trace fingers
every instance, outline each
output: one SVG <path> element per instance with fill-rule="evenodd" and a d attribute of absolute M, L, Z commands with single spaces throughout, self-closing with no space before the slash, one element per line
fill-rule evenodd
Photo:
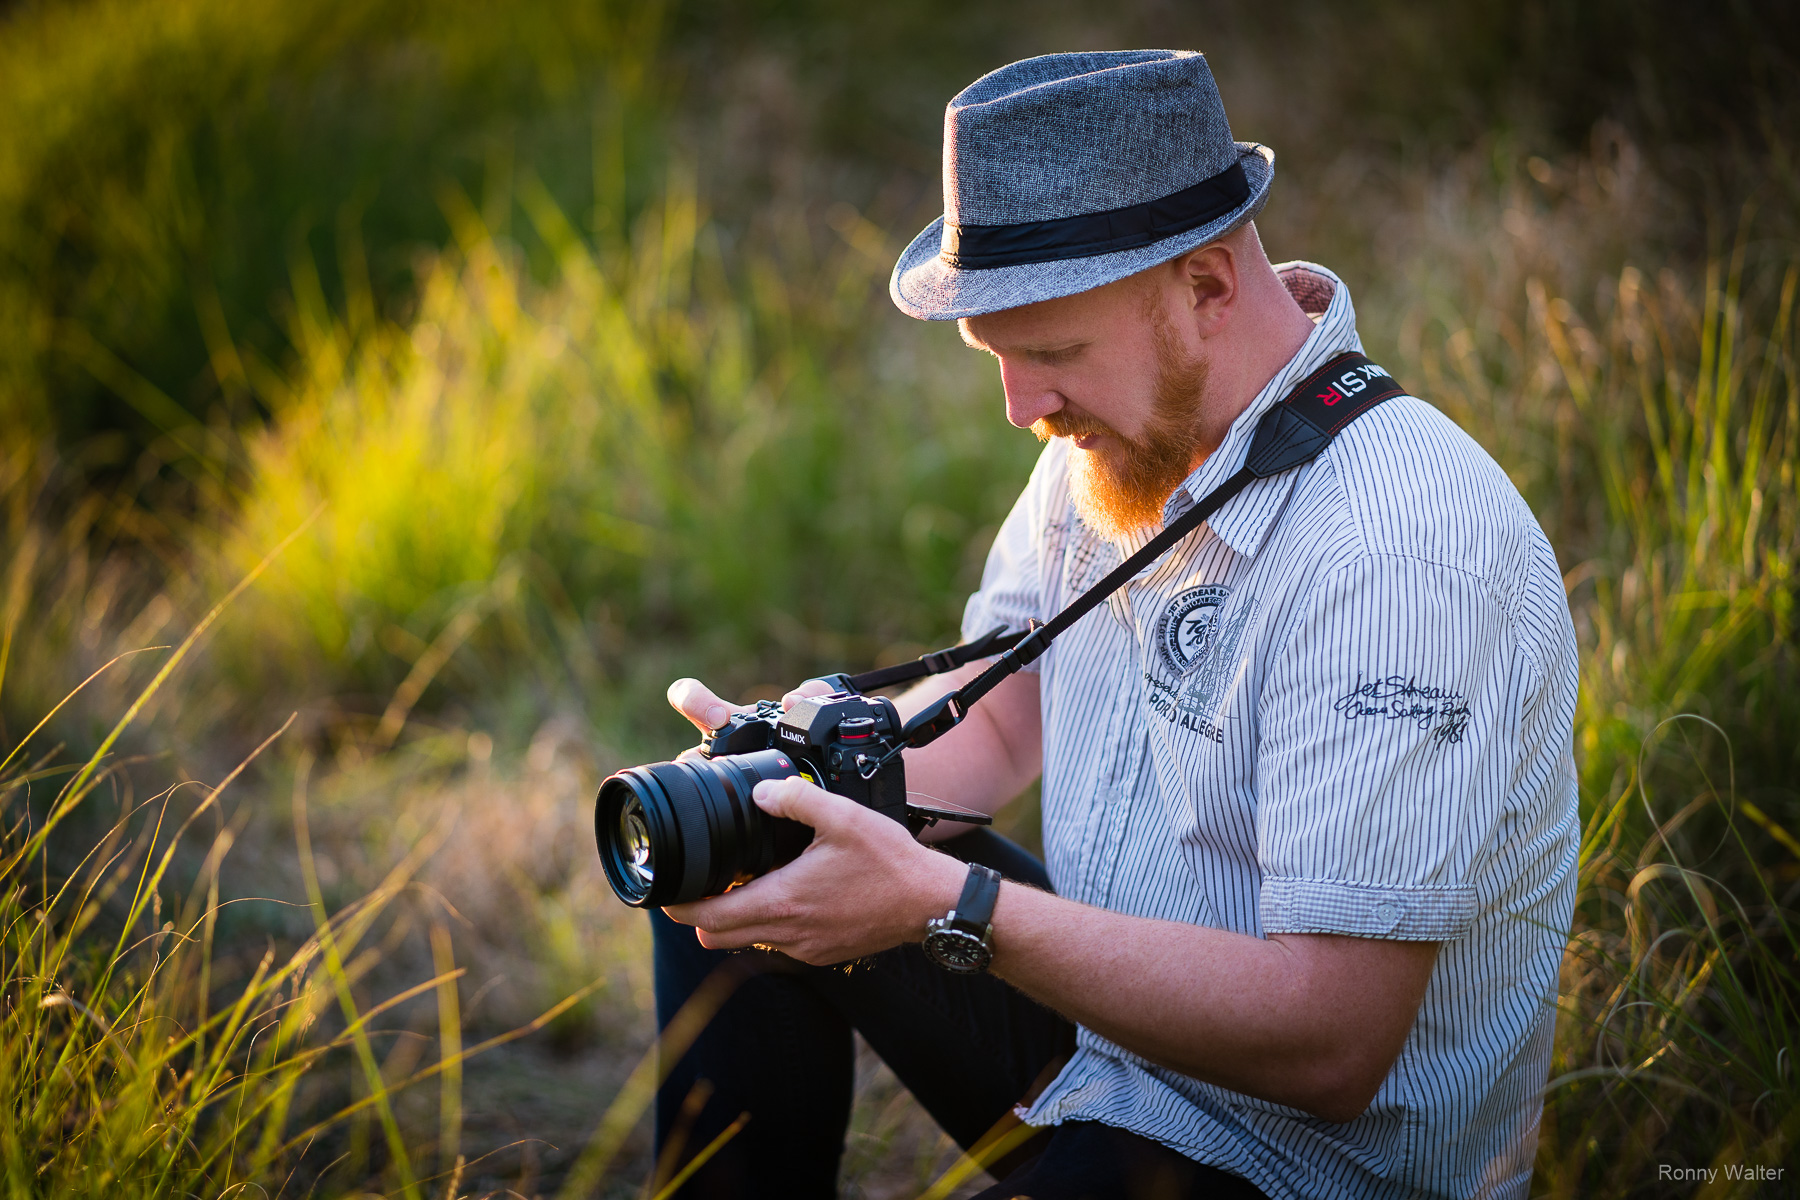
<path fill-rule="evenodd" d="M 673 920 L 693 926 L 702 946 L 726 950 L 763 945 L 808 963 L 840 962 L 889 948 L 914 934 L 927 907 L 941 913 L 939 892 L 953 896 L 965 873 L 957 861 L 919 846 L 901 824 L 844 796 L 834 795 L 798 778 L 759 782 L 753 797 L 765 813 L 813 825 L 818 834 L 794 862 L 719 895 L 664 909 Z M 929 892 L 930 904 L 917 902 Z"/>
<path fill-rule="evenodd" d="M 782 705 L 784 710 L 792 707 L 794 703 L 803 698 L 830 694 L 833 690 L 830 685 L 819 679 L 808 679 L 783 696 Z"/>
<path fill-rule="evenodd" d="M 709 939 L 729 939 L 739 932 L 739 925 L 753 924 L 734 911 L 736 905 L 716 903 L 731 896 L 736 899 L 732 892 L 722 896 L 664 907 L 665 914 L 678 923 L 692 926 L 701 932 L 703 944 L 711 948 L 737 948 L 733 946 L 722 946 Z M 748 939 L 740 944 L 751 944 Z"/>
<path fill-rule="evenodd" d="M 696 927 L 703 944 L 712 949 L 735 949 L 774 939 L 781 915 L 787 911 L 784 881 L 765 876 L 717 896 L 665 907 L 664 913 L 679 923 Z"/>
<path fill-rule="evenodd" d="M 791 879 L 776 874 L 760 878 L 718 896 L 665 908 L 665 913 L 677 922 L 694 926 L 700 945 L 712 950 L 737 950 L 757 946 L 774 949 L 805 962 L 824 963 L 858 956 L 854 953 L 834 953 L 834 942 L 842 932 L 840 916 L 834 908 L 829 914 L 797 899 Z"/>
<path fill-rule="evenodd" d="M 702 946 L 710 950 L 737 950 L 759 945 L 770 945 L 778 935 L 757 925 L 748 925 L 742 928 L 733 928 L 721 923 L 707 914 L 677 912 L 692 907 L 684 905 L 665 910 L 671 918 L 683 924 L 693 925 L 696 937 Z"/>
<path fill-rule="evenodd" d="M 714 933 L 697 927 L 696 936 L 701 945 L 708 950 L 740 950 L 756 947 L 767 949 L 774 947 L 762 937 L 746 933 Z"/>
<path fill-rule="evenodd" d="M 725 725 L 733 712 L 749 711 L 742 706 L 729 704 L 696 679 L 684 678 L 671 683 L 667 693 L 668 702 L 705 735 Z"/>

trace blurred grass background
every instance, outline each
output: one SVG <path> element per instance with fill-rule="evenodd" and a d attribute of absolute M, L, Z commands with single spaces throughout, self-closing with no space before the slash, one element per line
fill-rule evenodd
<path fill-rule="evenodd" d="M 0 791 L 6 1038 L 0 1160 L 9 1191 L 189 1192 L 635 1194 L 649 1170 L 641 1056 L 651 1037 L 645 933 L 593 870 L 584 809 L 602 773 L 674 752 L 687 738 L 660 698 L 668 679 L 694 673 L 743 698 L 945 644 L 1037 445 L 1002 420 L 997 378 L 953 333 L 894 313 L 884 288 L 897 249 L 936 212 L 940 106 L 963 83 L 1014 57 L 1079 46 L 1188 45 L 1208 52 L 1239 135 L 1278 149 L 1278 183 L 1260 225 L 1273 255 L 1324 261 L 1350 282 L 1370 352 L 1482 440 L 1525 492 L 1561 555 L 1582 641 L 1583 883 L 1534 1194 L 1573 1196 L 1699 1195 L 1654 1167 L 1786 1162 L 1800 1130 L 1795 1074 L 1800 692 L 1793 633 L 1800 405 L 1796 312 L 1800 17 L 1786 5 L 1293 3 L 900 5 L 641 3 L 17 1 L 0 9 L 0 572 Z M 956 1158 L 889 1076 L 865 1055 L 844 1181 L 847 1196 L 917 1195 Z M 298 530 L 163 679 L 173 645 Z M 222 793 L 215 782 L 285 729 Z"/>

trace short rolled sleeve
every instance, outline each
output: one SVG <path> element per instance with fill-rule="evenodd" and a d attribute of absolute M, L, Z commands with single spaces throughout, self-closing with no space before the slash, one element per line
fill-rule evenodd
<path fill-rule="evenodd" d="M 1259 702 L 1263 739 L 1257 759 L 1258 853 L 1263 876 L 1258 911 L 1265 933 L 1323 933 L 1405 940 L 1453 940 L 1467 933 L 1477 913 L 1474 867 L 1501 823 L 1507 791 L 1506 748 L 1517 735 L 1506 701 L 1514 659 L 1508 620 L 1488 585 L 1473 573 L 1412 557 L 1373 554 L 1322 577 L 1270 672 Z"/>
<path fill-rule="evenodd" d="M 1001 625 L 1010 630 L 1025 630 L 1031 620 L 1046 621 L 1051 614 L 1044 611 L 1044 580 L 1041 570 L 1045 534 L 1044 515 L 1049 505 L 1059 498 L 1065 485 L 1066 461 L 1054 442 L 1039 458 L 1028 483 L 999 530 L 985 562 L 980 588 L 967 600 L 962 625 L 963 640 L 972 640 Z M 1039 665 L 1033 662 L 1022 669 L 1035 672 Z"/>

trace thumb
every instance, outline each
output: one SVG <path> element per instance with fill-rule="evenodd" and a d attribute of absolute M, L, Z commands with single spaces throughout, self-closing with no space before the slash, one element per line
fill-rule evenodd
<path fill-rule="evenodd" d="M 854 802 L 832 794 L 799 776 L 778 780 L 765 780 L 758 783 L 751 794 L 759 807 L 769 815 L 799 821 L 823 833 L 832 824 L 843 806 Z"/>
<path fill-rule="evenodd" d="M 725 725 L 733 712 L 747 711 L 741 706 L 728 704 L 698 680 L 684 677 L 671 684 L 666 693 L 669 703 L 700 730 L 701 734 L 707 734 Z"/>
<path fill-rule="evenodd" d="M 833 690 L 832 686 L 821 679 L 814 678 L 805 681 L 783 696 L 782 703 L 784 711 L 790 708 L 801 699 L 831 694 Z"/>

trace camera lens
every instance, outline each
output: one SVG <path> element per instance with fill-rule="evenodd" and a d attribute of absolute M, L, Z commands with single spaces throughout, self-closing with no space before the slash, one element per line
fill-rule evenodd
<path fill-rule="evenodd" d="M 759 780 L 786 778 L 800 773 L 783 751 L 767 750 L 741 755 L 654 764 L 621 771 L 603 781 L 596 800 L 595 827 L 599 852 L 610 884 L 623 902 L 638 907 L 664 906 L 718 894 L 734 883 L 758 876 L 793 858 L 811 840 L 811 829 L 795 821 L 769 817 L 751 800 L 751 791 Z"/>

